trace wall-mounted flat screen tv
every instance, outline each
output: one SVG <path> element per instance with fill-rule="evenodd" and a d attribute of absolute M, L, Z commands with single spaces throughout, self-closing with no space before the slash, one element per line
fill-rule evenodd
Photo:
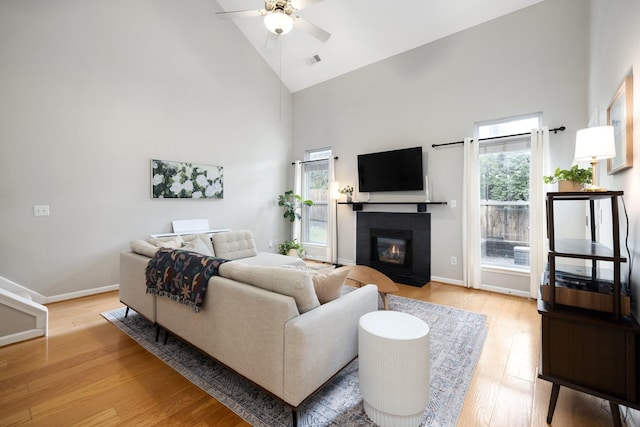
<path fill-rule="evenodd" d="M 410 191 L 424 191 L 424 183 L 422 147 L 417 147 L 381 152 L 358 155 L 358 170 L 359 192 Z"/>

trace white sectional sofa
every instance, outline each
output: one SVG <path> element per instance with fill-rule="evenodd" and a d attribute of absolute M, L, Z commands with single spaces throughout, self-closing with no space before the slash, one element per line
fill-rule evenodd
<path fill-rule="evenodd" d="M 210 236 L 215 257 L 233 259 L 219 266 L 219 274 L 210 278 L 204 302 L 197 313 L 190 307 L 167 298 L 146 293 L 145 269 L 150 257 L 132 252 L 122 252 L 120 260 L 120 298 L 121 302 L 255 383 L 292 407 L 295 425 L 295 409 L 308 397 L 357 356 L 357 334 L 359 317 L 378 308 L 377 287 L 369 284 L 321 304 L 314 285 L 345 279 L 336 273 L 313 273 L 304 268 L 304 262 L 296 258 L 274 254 L 257 252 L 250 231 L 231 231 Z M 200 236 L 196 237 L 206 244 L 208 237 Z"/>

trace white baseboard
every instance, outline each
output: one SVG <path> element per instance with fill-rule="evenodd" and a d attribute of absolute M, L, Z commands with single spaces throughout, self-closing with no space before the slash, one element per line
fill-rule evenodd
<path fill-rule="evenodd" d="M 463 281 L 447 278 L 436 276 L 431 276 L 431 280 L 434 281 L 442 283 L 460 286 L 464 286 L 464 282 Z"/>
<path fill-rule="evenodd" d="M 493 286 L 487 285 L 481 285 L 480 289 L 492 292 L 516 296 L 526 298 L 531 298 L 529 291 L 513 290 L 500 287 Z"/>
<path fill-rule="evenodd" d="M 480 290 L 511 295 L 527 298 L 531 298 L 529 292 L 517 290 L 513 290 L 487 285 L 481 285 Z M 441 277 L 433 276 L 431 278 L 432 281 L 459 286 L 465 286 L 463 281 Z"/>
<path fill-rule="evenodd" d="M 48 335 L 45 328 L 39 328 L 20 332 L 15 334 L 4 336 L 0 336 L 0 347 L 10 344 L 35 338 Z"/>
<path fill-rule="evenodd" d="M 47 297 L 29 289 L 10 280 L 0 276 L 0 289 L 4 289 L 18 295 L 29 294 L 34 302 L 45 305 L 46 304 L 68 300 L 117 290 L 119 289 L 119 284 L 110 285 L 102 287 L 51 296 Z"/>
<path fill-rule="evenodd" d="M 47 303 L 50 303 L 63 301 L 82 297 L 94 295 L 108 292 L 115 291 L 119 289 L 119 284 L 116 284 L 107 286 L 74 292 L 47 297 Z"/>
<path fill-rule="evenodd" d="M 19 330 L 23 327 L 14 327 L 13 331 L 18 330 L 18 331 L 12 334 L 0 336 L 0 347 L 6 345 L 33 338 L 47 335 L 48 331 L 48 309 L 43 305 L 32 300 L 28 297 L 17 294 L 0 287 L 0 305 L 3 309 L 7 307 L 20 313 L 24 316 L 33 321 L 33 328 L 29 329 L 28 325 L 24 326 L 24 330 Z"/>
<path fill-rule="evenodd" d="M 15 294 L 19 295 L 30 294 L 31 300 L 40 304 L 46 304 L 48 299 L 44 296 L 12 281 L 1 276 L 0 277 L 0 288 L 6 290 Z"/>

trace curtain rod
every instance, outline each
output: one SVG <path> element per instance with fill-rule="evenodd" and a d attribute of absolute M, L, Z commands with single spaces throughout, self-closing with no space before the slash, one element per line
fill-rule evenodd
<path fill-rule="evenodd" d="M 499 136 L 484 138 L 479 139 L 478 141 L 483 141 L 520 136 L 531 135 L 531 131 L 527 133 L 522 133 L 509 135 Z M 459 144 L 463 144 L 465 141 L 459 141 L 455 142 L 438 144 L 432 144 L 433 148 L 444 146 L 454 145 Z M 563 131 L 567 129 L 564 125 L 559 127 L 548 130 L 551 132 L 554 132 L 555 135 L 559 131 Z M 470 141 L 473 142 L 473 140 Z"/>
<path fill-rule="evenodd" d="M 321 159 L 305 161 L 300 161 L 301 164 L 311 163 L 316 162 L 325 161 L 328 159 L 324 158 L 326 159 Z M 334 160 L 338 160 L 339 157 L 338 156 L 334 156 L 333 158 Z M 297 163 L 295 162 L 290 163 L 293 165 L 294 165 Z"/>

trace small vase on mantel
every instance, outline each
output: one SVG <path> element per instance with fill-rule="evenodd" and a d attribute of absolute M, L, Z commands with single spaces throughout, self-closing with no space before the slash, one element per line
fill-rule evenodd
<path fill-rule="evenodd" d="M 352 200 L 352 195 L 350 194 L 346 194 L 346 197 L 347 203 L 352 203 L 353 199 Z"/>

